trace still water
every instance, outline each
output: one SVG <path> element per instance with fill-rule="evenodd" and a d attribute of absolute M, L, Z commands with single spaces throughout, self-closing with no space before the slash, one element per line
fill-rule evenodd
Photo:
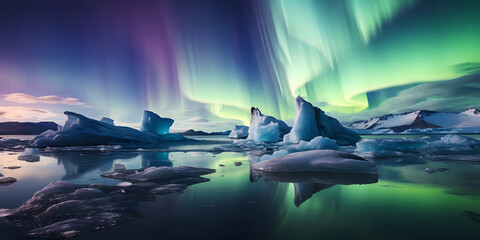
<path fill-rule="evenodd" d="M 281 183 L 251 176 L 249 165 L 250 152 L 229 152 L 215 153 L 200 151 L 187 151 L 189 147 L 184 145 L 184 151 L 164 152 L 66 152 L 42 154 L 39 162 L 28 162 L 17 160 L 18 152 L 0 152 L 0 174 L 17 178 L 17 182 L 7 186 L 0 186 L 0 208 L 17 208 L 50 182 L 61 180 L 78 184 L 96 183 L 114 185 L 122 181 L 100 177 L 102 173 L 113 172 L 112 164 L 116 162 L 126 165 L 128 170 L 153 166 L 190 166 L 216 169 L 215 173 L 203 176 L 211 181 L 190 186 L 185 192 L 159 196 L 153 201 L 141 202 L 138 207 L 138 217 L 109 229 L 93 232 L 75 239 L 188 239 L 192 238 L 209 239 L 423 239 L 477 239 L 480 235 L 480 223 L 466 215 L 464 211 L 480 212 L 480 164 L 451 161 L 442 161 L 425 158 L 393 158 L 377 161 L 379 171 L 378 182 L 359 185 L 326 184 L 304 181 L 295 184 L 288 182 L 288 176 Z M 427 167 L 438 169 L 443 167 L 449 170 L 432 174 L 424 172 Z M 0 232 L 0 240 L 9 238 Z M 12 166 L 20 166 L 16 169 L 6 169 Z M 235 166 L 235 162 L 242 162 L 241 166 Z M 337 183 L 346 183 L 340 179 Z"/>

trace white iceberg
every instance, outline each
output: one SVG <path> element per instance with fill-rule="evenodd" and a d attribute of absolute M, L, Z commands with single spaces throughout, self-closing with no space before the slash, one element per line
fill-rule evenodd
<path fill-rule="evenodd" d="M 376 164 L 355 155 L 335 150 L 313 150 L 309 151 L 292 153 L 279 157 L 260 162 L 253 165 L 254 170 L 270 172 L 313 172 L 336 173 L 374 174 L 377 174 L 377 169 Z"/>
<path fill-rule="evenodd" d="M 35 162 L 39 161 L 40 157 L 40 153 L 39 149 L 33 148 L 26 148 L 25 147 L 24 152 L 20 153 L 17 159 L 19 160 L 23 160 L 29 162 Z"/>
<path fill-rule="evenodd" d="M 263 115 L 258 108 L 251 107 L 251 116 L 250 125 L 248 131 L 248 135 L 247 139 L 255 140 L 253 141 L 257 142 L 278 142 L 283 136 L 289 132 L 291 128 L 284 122 L 273 117 Z"/>
<path fill-rule="evenodd" d="M 28 146 L 41 148 L 49 146 L 55 147 L 72 146 L 104 145 L 138 143 L 146 144 L 151 143 L 156 143 L 164 141 L 176 141 L 185 139 L 181 134 L 165 134 L 161 135 L 150 132 L 143 132 L 132 128 L 120 126 L 115 126 L 108 123 L 88 118 L 80 114 L 66 111 L 68 118 L 63 127 L 57 131 L 49 130 L 33 138 L 28 144 Z M 158 123 L 158 119 L 153 121 L 148 119 L 156 119 L 147 113 L 143 115 L 147 118 L 144 123 L 152 129 L 164 129 L 166 125 L 158 126 L 154 123 Z"/>
<path fill-rule="evenodd" d="M 299 96 L 296 99 L 296 116 L 294 125 L 290 133 L 286 134 L 283 139 L 284 142 L 298 143 L 302 140 L 309 141 L 317 136 L 323 136 L 335 140 L 340 145 L 349 145 L 354 144 L 360 140 L 360 136 L 354 131 L 342 126 L 338 120 L 325 114 L 325 112 L 309 103 Z"/>
<path fill-rule="evenodd" d="M 169 118 L 163 118 L 158 115 L 157 114 L 150 111 L 145 110 L 144 113 L 141 129 L 141 131 L 153 134 L 166 134 L 171 132 L 169 130 L 170 128 L 174 122 L 174 120 Z"/>
<path fill-rule="evenodd" d="M 235 125 L 233 129 L 229 135 L 229 138 L 239 139 L 243 139 L 248 137 L 248 132 L 249 128 L 248 126 L 240 125 Z"/>

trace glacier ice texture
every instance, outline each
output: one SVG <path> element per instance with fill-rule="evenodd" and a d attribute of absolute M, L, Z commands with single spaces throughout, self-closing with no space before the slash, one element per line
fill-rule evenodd
<path fill-rule="evenodd" d="M 238 139 L 244 139 L 248 137 L 248 132 L 249 128 L 248 126 L 240 125 L 235 125 L 232 131 L 230 132 L 229 137 L 229 138 Z"/>
<path fill-rule="evenodd" d="M 282 139 L 283 136 L 288 133 L 291 129 L 286 123 L 271 116 L 267 116 L 262 114 L 258 108 L 251 107 L 251 116 L 250 125 L 248 131 L 248 135 L 247 139 L 255 140 L 253 141 L 258 142 L 269 142 L 273 143 L 277 142 Z"/>
<path fill-rule="evenodd" d="M 155 133 L 169 130 L 164 130 L 172 124 L 164 124 L 163 120 L 155 117 L 149 111 L 145 111 L 143 125 L 145 131 L 145 126 L 149 131 L 143 132 L 129 127 L 115 126 L 109 123 L 91 119 L 77 113 L 66 111 L 67 120 L 62 128 L 57 131 L 49 130 L 33 138 L 28 144 L 29 147 L 43 148 L 48 146 L 53 147 L 76 146 L 105 145 L 119 144 L 138 143 L 146 144 L 151 143 L 157 143 L 165 141 L 176 141 L 185 139 L 181 134 L 157 134 Z M 174 120 L 164 120 L 169 122 Z"/>
<path fill-rule="evenodd" d="M 306 101 L 301 97 L 297 95 L 296 102 L 296 113 L 295 122 L 290 133 L 286 134 L 283 139 L 284 142 L 298 143 L 302 140 L 309 141 L 317 136 L 323 136 L 335 140 L 340 145 L 352 145 L 360 140 L 360 136 L 354 131 L 342 126 L 338 120 L 325 114 L 325 112 Z"/>

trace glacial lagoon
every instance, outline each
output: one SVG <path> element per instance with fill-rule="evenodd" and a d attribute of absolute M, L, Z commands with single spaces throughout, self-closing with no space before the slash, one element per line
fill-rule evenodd
<path fill-rule="evenodd" d="M 209 181 L 191 185 L 183 191 L 157 196 L 153 199 L 138 202 L 133 214 L 126 220 L 113 227 L 87 233 L 75 239 L 130 239 L 134 236 L 139 239 L 315 239 L 351 238 L 356 239 L 477 239 L 480 233 L 479 217 L 473 213 L 480 213 L 480 155 L 474 151 L 457 156 L 453 153 L 446 156 L 429 155 L 388 157 L 375 160 L 378 167 L 378 179 L 365 179 L 359 176 L 333 176 L 313 174 L 315 176 L 263 176 L 251 171 L 250 163 L 266 152 L 253 150 L 239 151 L 208 151 L 230 144 L 231 140 L 223 136 L 194 137 L 199 140 L 215 140 L 213 144 L 176 146 L 169 151 L 152 149 L 131 151 L 72 151 L 42 152 L 38 161 L 30 162 L 18 160 L 19 152 L 8 151 L 0 152 L 0 171 L 3 175 L 16 178 L 18 182 L 0 187 L 0 209 L 15 209 L 31 198 L 33 194 L 53 182 L 58 181 L 86 185 L 90 184 L 115 185 L 123 181 L 100 176 L 113 171 L 113 163 L 120 163 L 131 169 L 165 166 L 171 167 L 186 166 L 216 169 L 215 173 L 204 175 Z M 28 234 L 16 228 L 0 228 L 0 239 L 12 239 L 21 238 Z M 384 136 L 363 136 L 369 138 L 384 138 Z M 425 172 L 427 168 L 437 170 L 433 173 Z M 415 139 L 420 136 L 406 136 Z"/>

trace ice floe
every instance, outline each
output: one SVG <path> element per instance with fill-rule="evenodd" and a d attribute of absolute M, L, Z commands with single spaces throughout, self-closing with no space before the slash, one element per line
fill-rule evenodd
<path fill-rule="evenodd" d="M 376 164 L 368 161 L 362 158 L 352 154 L 335 150 L 310 150 L 312 151 L 297 152 L 255 163 L 252 168 L 255 170 L 270 172 L 316 172 L 339 173 L 377 174 L 377 169 Z"/>
<path fill-rule="evenodd" d="M 110 186 L 98 184 L 84 185 L 79 185 L 66 182 L 53 182 L 37 192 L 28 200 L 18 208 L 11 210 L 2 210 L 2 218 L 0 218 L 0 227 L 8 226 L 17 228 L 17 232 L 26 232 L 28 238 L 45 238 L 50 239 L 75 237 L 90 232 L 112 227 L 133 218 L 137 215 L 136 208 L 139 202 L 155 200 L 155 195 L 159 195 L 185 191 L 188 185 L 208 181 L 208 179 L 199 176 L 216 171 L 211 169 L 187 167 L 178 168 L 162 168 L 161 173 L 152 168 L 147 169 L 127 170 L 123 173 L 130 173 L 114 178 L 133 178 L 137 175 L 141 182 L 129 184 L 120 184 L 116 186 Z M 114 175 L 120 172 L 115 172 L 106 175 Z"/>
<path fill-rule="evenodd" d="M 4 186 L 9 185 L 17 181 L 18 180 L 12 177 L 7 177 L 0 173 L 0 186 Z"/>

